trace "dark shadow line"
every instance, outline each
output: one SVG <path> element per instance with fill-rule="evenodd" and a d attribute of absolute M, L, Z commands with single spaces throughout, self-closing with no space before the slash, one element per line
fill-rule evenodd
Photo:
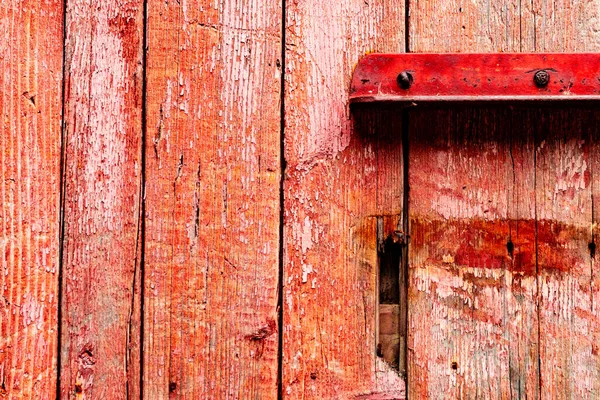
<path fill-rule="evenodd" d="M 143 0 L 143 26 L 142 71 L 142 99 L 141 122 L 141 160 L 140 211 L 140 236 L 139 240 L 141 245 L 140 252 L 139 266 L 140 270 L 140 329 L 139 360 L 140 364 L 139 373 L 139 388 L 140 400 L 144 398 L 143 394 L 144 390 L 144 362 L 145 314 L 144 310 L 145 302 L 145 284 L 146 280 L 145 267 L 146 231 L 146 187 L 147 131 L 147 74 L 148 42 L 148 0 Z"/>
<path fill-rule="evenodd" d="M 409 133 L 410 126 L 409 121 L 409 109 L 402 110 L 402 140 L 403 162 L 403 187 L 402 220 L 402 228 L 405 240 L 402 255 L 400 272 L 404 283 L 400 289 L 404 293 L 401 293 L 400 298 L 404 298 L 404 302 L 400 305 L 402 316 L 404 320 L 404 326 L 400 327 L 401 331 L 401 335 L 404 335 L 404 358 L 400 362 L 404 365 L 399 365 L 400 369 L 405 372 L 402 377 L 405 384 L 405 398 L 409 400 L 409 377 L 410 373 L 408 360 L 409 356 L 408 335 L 408 323 L 409 311 L 408 298 L 409 276 L 409 256 L 408 258 L 410 240 L 409 205 Z M 405 38 L 404 49 L 405 53 L 410 53 L 410 0 L 405 0 L 405 33 L 404 31 Z"/>
<path fill-rule="evenodd" d="M 66 55 L 67 41 L 67 0 L 63 0 L 62 8 L 63 14 L 63 35 L 62 40 L 63 44 L 62 63 L 62 78 L 60 133 L 59 192 L 59 221 L 58 266 L 57 321 L 57 349 L 56 382 L 56 399 L 59 400 L 61 396 L 61 373 L 63 360 L 61 356 L 62 344 L 62 316 L 63 294 L 63 269 L 64 253 L 65 217 L 66 171 L 66 147 L 67 137 L 65 117 L 66 113 L 66 101 L 67 59 Z"/>
<path fill-rule="evenodd" d="M 284 274 L 285 270 L 284 259 L 284 218 L 285 194 L 284 196 L 286 163 L 285 156 L 285 79 L 286 57 L 286 0 L 281 0 L 281 20 L 281 43 L 280 106 L 280 171 L 279 204 L 280 208 L 279 219 L 279 259 L 278 282 L 277 312 L 278 314 L 278 338 L 277 361 L 277 396 L 278 400 L 283 400 L 283 325 L 284 321 L 283 308 Z"/>

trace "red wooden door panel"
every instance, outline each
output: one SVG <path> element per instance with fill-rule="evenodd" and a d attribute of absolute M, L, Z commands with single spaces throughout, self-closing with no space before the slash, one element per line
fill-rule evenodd
<path fill-rule="evenodd" d="M 512 392 L 536 398 L 539 384 L 538 378 L 536 288 L 534 190 L 532 126 L 527 119 L 528 112 L 508 109 L 470 109 L 411 113 L 409 175 L 410 191 L 409 300 L 409 395 L 417 397 L 488 398 L 509 397 Z"/>
<path fill-rule="evenodd" d="M 280 177 L 281 10 L 277 2 L 188 0 L 176 1 L 148 1 L 148 24 L 146 150 L 146 195 L 144 311 L 144 397 L 150 399 L 171 397 L 193 399 L 277 398 L 278 344 L 277 310 L 279 269 Z"/>
<path fill-rule="evenodd" d="M 402 384 L 394 371 L 386 371 L 375 356 L 375 327 L 377 260 L 376 232 L 377 216 L 388 216 L 395 228 L 400 217 L 402 204 L 402 152 L 400 131 L 401 122 L 396 113 L 366 113 L 352 120 L 347 107 L 347 91 L 355 62 L 367 51 L 404 51 L 404 1 L 371 2 L 348 0 L 329 2 L 311 0 L 300 2 L 286 2 L 285 158 L 286 162 L 284 196 L 284 273 L 282 391 L 284 398 L 350 398 L 354 395 L 389 390 L 403 391 Z M 379 137 L 373 134 L 381 126 Z"/>
<path fill-rule="evenodd" d="M 141 238 L 142 118 L 143 2 L 124 0 L 97 1 L 69 0 L 66 9 L 64 122 L 63 199 L 64 224 L 63 231 L 60 397 L 71 397 L 124 399 L 139 396 L 140 346 L 140 260 Z"/>
<path fill-rule="evenodd" d="M 598 354 L 593 342 L 597 337 L 598 313 L 593 301 L 599 297 L 593 259 L 588 248 L 595 232 L 594 171 L 597 150 L 594 112 L 579 110 L 515 110 L 509 109 L 416 112 L 410 121 L 409 166 L 411 232 L 409 298 L 409 396 L 502 398 L 516 396 L 534 398 L 596 398 Z M 409 38 L 411 51 L 598 51 L 598 38 L 592 33 L 597 11 L 589 2 L 575 4 L 563 2 L 489 2 L 485 4 L 456 2 L 436 3 L 415 1 L 411 3 Z M 438 29 L 440 23 L 447 29 Z"/>
<path fill-rule="evenodd" d="M 62 1 L 17 1 L 7 0 L 0 4 L 0 122 L 0 398 L 23 398 L 52 399 L 56 398 L 58 317 L 60 155 L 60 125 L 62 73 Z"/>

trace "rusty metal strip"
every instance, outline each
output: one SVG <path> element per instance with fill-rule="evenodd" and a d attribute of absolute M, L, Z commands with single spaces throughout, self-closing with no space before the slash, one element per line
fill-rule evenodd
<path fill-rule="evenodd" d="M 543 54 L 521 53 L 471 54 L 371 54 L 362 58 L 355 69 L 350 90 L 350 101 L 354 103 L 377 102 L 404 102 L 417 103 L 421 102 L 504 101 L 600 101 L 600 53 L 553 53 Z"/>

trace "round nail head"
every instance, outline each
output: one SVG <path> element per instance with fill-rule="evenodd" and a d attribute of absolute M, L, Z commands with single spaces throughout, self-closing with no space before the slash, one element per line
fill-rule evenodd
<path fill-rule="evenodd" d="M 534 78 L 534 83 L 535 83 L 537 87 L 542 88 L 547 86 L 550 80 L 550 74 L 545 70 L 540 70 L 535 73 Z"/>
<path fill-rule="evenodd" d="M 413 81 L 413 75 L 406 71 L 404 71 L 399 74 L 397 78 L 397 82 L 398 86 L 405 90 L 409 89 L 412 85 Z"/>

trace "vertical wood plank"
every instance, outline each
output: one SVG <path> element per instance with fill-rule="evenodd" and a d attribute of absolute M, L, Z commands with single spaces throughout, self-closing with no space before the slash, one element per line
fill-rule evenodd
<path fill-rule="evenodd" d="M 281 26 L 282 14 L 279 2 L 260 1 L 204 0 L 152 1 L 148 3 L 147 135 L 145 284 L 144 397 L 150 399 L 173 397 L 194 399 L 249 398 L 277 399 L 277 300 L 278 296 L 281 156 L 280 151 Z"/>
<path fill-rule="evenodd" d="M 539 397 L 538 337 L 534 176 L 534 120 L 527 111 L 484 109 L 417 113 L 411 119 L 411 157 L 409 166 L 411 230 L 409 296 L 409 396 L 506 398 L 507 397 Z M 521 15 L 529 15 L 528 5 L 517 1 L 455 2 L 438 3 L 415 0 L 410 2 L 410 51 L 474 52 L 527 51 L 533 44 L 526 26 L 522 26 Z"/>
<path fill-rule="evenodd" d="M 511 395 L 526 393 L 534 397 L 547 395 L 553 398 L 588 397 L 597 392 L 597 350 L 592 343 L 597 334 L 594 300 L 597 296 L 596 277 L 587 245 L 592 239 L 593 219 L 590 208 L 593 190 L 590 186 L 590 163 L 595 153 L 595 145 L 582 121 L 593 124 L 594 118 L 581 111 L 564 112 L 532 110 L 520 113 L 518 131 L 522 132 L 520 150 L 524 154 L 521 179 L 528 181 L 529 188 L 521 184 L 517 174 L 514 180 L 522 189 L 513 190 L 514 184 L 509 186 L 509 221 L 514 224 L 515 214 L 510 212 L 510 207 L 517 211 L 517 219 L 527 218 L 527 225 L 520 221 L 521 243 L 531 253 L 532 234 L 536 256 L 533 260 L 538 276 L 535 284 L 516 275 L 518 254 L 514 254 L 509 270 L 511 279 L 505 282 L 504 292 L 513 296 L 515 308 L 505 316 L 505 338 L 516 337 L 516 341 L 508 341 L 511 389 Z M 510 5 L 500 2 L 446 4 L 444 8 L 416 0 L 411 9 L 411 42 L 416 50 L 503 51 L 593 51 L 597 49 L 598 37 L 596 26 L 598 8 L 592 1 L 577 2 L 541 0 Z M 442 19 L 449 28 L 441 32 L 429 30 L 427 21 L 420 20 L 419 15 Z M 513 165 L 518 166 L 520 157 L 516 157 L 514 143 L 510 146 Z M 505 23 L 505 29 L 498 29 L 497 20 Z M 537 368 L 533 363 L 539 355 L 541 364 Z M 516 252 L 520 247 L 513 237 L 512 241 Z M 535 196 L 531 198 L 531 187 L 535 188 Z M 538 384 L 534 385 L 534 376 L 538 374 Z M 493 130 L 497 125 L 493 124 L 486 130 Z M 482 379 L 477 384 L 489 384 Z M 536 224 L 531 225 L 532 213 Z M 435 50 L 438 44 L 446 47 Z M 509 133 L 516 136 L 514 127 Z M 516 196 L 521 191 L 526 197 Z M 510 40 L 517 31 L 519 36 Z M 529 268 L 532 261 L 528 255 Z"/>
<path fill-rule="evenodd" d="M 599 234 L 600 208 L 598 202 L 600 198 L 600 173 L 598 173 L 600 165 L 600 130 L 596 122 L 600 116 L 598 111 L 590 112 L 589 118 L 584 123 L 584 133 L 589 134 L 588 138 L 589 142 L 589 163 L 590 187 L 592 220 L 590 232 L 591 234 L 591 239 L 588 245 L 590 260 L 589 264 L 590 272 L 590 288 L 589 313 L 586 313 L 589 321 L 587 325 L 589 329 L 591 345 L 590 354 L 594 356 L 596 368 L 590 371 L 598 371 L 600 363 L 598 359 L 598 354 L 600 354 L 600 325 L 598 321 L 600 313 L 600 271 L 598 268 Z M 584 385 L 589 388 L 591 394 L 599 395 L 600 391 L 600 379 L 594 374 L 588 374 L 585 378 L 592 381 Z"/>
<path fill-rule="evenodd" d="M 65 53 L 65 117 L 63 285 L 61 356 L 61 397 L 104 398 L 122 399 L 139 396 L 140 260 L 141 149 L 143 10 L 143 1 L 125 0 L 97 1 L 71 0 L 67 4 Z"/>
<path fill-rule="evenodd" d="M 56 395 L 56 380 L 58 315 L 60 134 L 62 59 L 62 1 L 14 1 L 8 0 L 0 4 L 0 88 L 0 227 L 0 330 L 0 398 L 19 398 L 54 399 Z"/>
<path fill-rule="evenodd" d="M 521 140 L 513 144 L 511 139 L 527 137 L 521 119 L 513 117 L 512 110 L 481 108 L 417 113 L 411 114 L 409 167 L 411 227 L 409 291 L 409 395 L 418 397 L 499 398 L 536 395 L 538 383 L 536 347 L 537 336 L 530 333 L 538 328 L 535 301 L 536 276 L 535 265 L 535 238 L 532 191 L 526 188 L 533 183 L 532 157 L 534 144 Z"/>
<path fill-rule="evenodd" d="M 404 1 L 369 2 L 354 0 L 327 2 L 313 0 L 286 2 L 285 156 L 284 257 L 283 392 L 284 398 L 341 398 L 381 391 L 403 392 L 403 386 L 396 372 L 388 369 L 375 354 L 377 284 L 377 259 L 376 216 L 388 216 L 399 220 L 403 201 L 402 181 L 402 133 L 400 112 L 374 113 L 364 111 L 352 121 L 348 108 L 347 90 L 354 65 L 366 52 L 402 52 L 404 47 Z"/>
<path fill-rule="evenodd" d="M 541 386 L 543 397 L 562 399 L 567 398 L 596 398 L 600 396 L 599 373 L 600 358 L 597 347 L 599 313 L 596 306 L 600 290 L 597 284 L 597 276 L 588 246 L 593 239 L 594 211 L 593 198 L 596 155 L 599 149 L 594 131 L 597 124 L 597 114 L 590 111 L 572 109 L 563 111 L 552 111 L 539 116 L 536 134 L 536 210 L 538 221 L 539 287 Z M 598 31 L 599 8 L 597 2 L 587 0 L 578 2 L 563 0 L 533 0 L 529 14 L 523 16 L 523 23 L 529 29 L 535 51 L 549 51 L 570 52 L 597 51 L 600 47 L 600 35 Z M 570 83 L 552 82 L 567 87 Z"/>
<path fill-rule="evenodd" d="M 592 208 L 589 164 L 590 136 L 583 124 L 590 119 L 585 117 L 589 111 L 561 111 L 555 110 L 539 116 L 536 152 L 536 200 L 540 302 L 540 348 L 542 393 L 550 398 L 592 398 L 598 395 L 596 382 L 600 379 L 598 368 L 599 357 L 593 353 L 594 328 L 598 320 L 592 313 L 592 280 L 588 245 L 591 240 Z"/>

